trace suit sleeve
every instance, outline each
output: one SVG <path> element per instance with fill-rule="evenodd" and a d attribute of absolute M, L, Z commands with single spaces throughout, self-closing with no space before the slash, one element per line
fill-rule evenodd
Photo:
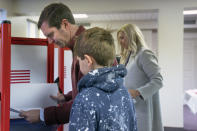
<path fill-rule="evenodd" d="M 68 101 L 72 99 L 72 91 L 69 91 L 68 93 L 64 95 L 65 101 Z"/>
<path fill-rule="evenodd" d="M 72 106 L 73 100 L 69 100 L 71 101 L 66 102 L 62 105 L 57 107 L 58 106 L 52 106 L 44 109 L 44 117 L 45 123 L 46 125 L 59 124 L 64 124 L 69 122 L 69 118 L 70 112 Z"/>

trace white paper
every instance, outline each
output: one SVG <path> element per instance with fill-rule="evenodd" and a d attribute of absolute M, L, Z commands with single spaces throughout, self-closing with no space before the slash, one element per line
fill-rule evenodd
<path fill-rule="evenodd" d="M 47 80 L 47 46 L 43 46 L 25 45 L 16 45 L 12 44 L 11 47 L 11 70 L 30 70 L 30 75 L 31 75 L 30 79 L 31 83 L 45 83 Z"/>
<path fill-rule="evenodd" d="M 37 84 L 15 84 L 11 85 L 10 96 L 10 107 L 12 108 L 20 111 L 21 110 L 38 109 L 47 107 L 51 106 L 55 106 L 57 105 L 56 101 L 52 100 L 50 97 L 50 95 L 54 95 L 56 96 L 58 92 L 58 87 L 56 83 L 51 84 L 45 83 L 41 83 Z M 18 114 L 13 112 L 10 113 L 11 118 L 17 116 L 18 116 Z"/>

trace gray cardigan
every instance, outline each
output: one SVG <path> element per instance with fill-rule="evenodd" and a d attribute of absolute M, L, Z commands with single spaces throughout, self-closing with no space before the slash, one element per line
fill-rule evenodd
<path fill-rule="evenodd" d="M 141 49 L 137 54 L 135 57 L 130 57 L 130 58 L 126 67 L 128 72 L 128 73 L 125 79 L 125 86 L 129 89 L 135 89 L 139 91 L 141 95 L 142 96 L 135 98 L 136 102 L 135 104 L 137 119 L 138 131 L 162 131 L 164 130 L 162 125 L 161 116 L 160 105 L 159 94 L 159 90 L 162 86 L 162 81 L 163 79 L 160 73 L 160 68 L 159 68 L 157 59 L 153 52 L 147 49 Z"/>

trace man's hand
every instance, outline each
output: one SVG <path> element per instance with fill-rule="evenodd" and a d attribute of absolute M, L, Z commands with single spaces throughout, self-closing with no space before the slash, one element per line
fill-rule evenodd
<path fill-rule="evenodd" d="M 140 92 L 137 90 L 129 89 L 129 92 L 134 99 L 138 96 L 140 96 Z"/>
<path fill-rule="evenodd" d="M 51 98 L 52 99 L 56 101 L 57 101 L 58 104 L 63 104 L 65 100 L 64 95 L 61 93 L 57 93 L 57 96 L 53 96 L 53 95 L 50 96 Z"/>
<path fill-rule="evenodd" d="M 24 118 L 31 123 L 41 122 L 40 121 L 40 110 L 30 110 L 28 111 L 20 111 L 22 112 L 18 115 L 21 117 L 25 117 Z"/>

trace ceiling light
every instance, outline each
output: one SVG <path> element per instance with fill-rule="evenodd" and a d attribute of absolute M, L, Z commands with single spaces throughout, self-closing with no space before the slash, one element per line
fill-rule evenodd
<path fill-rule="evenodd" d="M 74 18 L 80 18 L 78 19 L 83 18 L 88 18 L 88 15 L 86 14 L 73 14 Z"/>
<path fill-rule="evenodd" d="M 183 12 L 184 15 L 188 15 L 197 14 L 197 10 L 188 10 Z"/>

